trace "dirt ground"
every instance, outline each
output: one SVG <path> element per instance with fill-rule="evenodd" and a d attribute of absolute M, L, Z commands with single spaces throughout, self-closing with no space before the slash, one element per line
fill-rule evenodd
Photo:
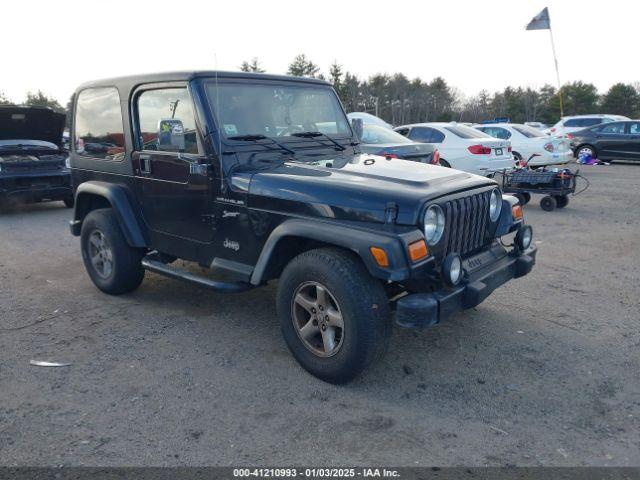
<path fill-rule="evenodd" d="M 640 280 L 640 165 L 614 164 L 583 169 L 592 187 L 563 210 L 542 212 L 536 199 L 524 209 L 539 248 L 538 263 L 531 275 L 505 285 L 477 308 L 424 332 L 396 329 L 388 356 L 353 384 L 339 387 L 325 384 L 303 371 L 288 352 L 280 333 L 274 305 L 275 285 L 236 295 L 218 295 L 149 273 L 140 290 L 118 298 L 101 294 L 90 282 L 81 261 L 78 239 L 69 235 L 67 223 L 71 213 L 61 202 L 20 207 L 0 216 L 0 464 L 5 465 L 303 465 L 640 465 L 640 309 L 638 299 Z M 48 368 L 30 366 L 30 359 L 70 362 L 70 367 Z"/>

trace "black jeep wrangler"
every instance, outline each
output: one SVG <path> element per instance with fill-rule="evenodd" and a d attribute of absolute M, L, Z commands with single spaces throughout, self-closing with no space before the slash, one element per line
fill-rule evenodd
<path fill-rule="evenodd" d="M 311 373 L 329 382 L 342 383 L 352 379 L 386 348 L 393 320 L 405 327 L 424 327 L 436 324 L 457 311 L 476 306 L 501 284 L 531 272 L 535 259 L 531 228 L 523 224 L 522 211 L 515 197 L 504 195 L 491 179 L 437 166 L 364 154 L 333 88 L 321 80 L 248 73 L 192 72 L 147 75 L 96 81 L 81 86 L 76 92 L 72 136 L 71 163 L 76 205 L 70 231 L 81 238 L 82 255 L 88 274 L 98 288 L 109 294 L 122 294 L 138 288 L 147 270 L 222 292 L 241 292 L 278 278 L 277 308 L 285 341 L 298 362 Z M 200 265 L 205 271 L 171 265 L 177 258 Z M 224 272 L 222 282 L 215 272 Z"/>
<path fill-rule="evenodd" d="M 63 132 L 66 116 L 49 108 L 17 105 L 1 105 L 0 110 L 0 209 L 21 202 L 38 202 L 46 200 L 57 201 L 62 199 L 67 207 L 73 207 L 73 195 L 70 172 L 67 166 L 68 154 L 63 147 Z"/>

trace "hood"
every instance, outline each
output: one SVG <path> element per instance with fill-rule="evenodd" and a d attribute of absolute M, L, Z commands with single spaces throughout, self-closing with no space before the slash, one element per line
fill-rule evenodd
<path fill-rule="evenodd" d="M 265 208 L 289 213 L 349 220 L 383 222 L 385 209 L 390 201 L 398 206 L 397 224 L 416 225 L 422 205 L 427 201 L 459 191 L 497 184 L 492 180 L 462 171 L 417 162 L 395 159 L 388 160 L 383 157 L 366 154 L 357 154 L 312 162 L 287 162 L 266 171 L 251 174 L 250 181 L 242 174 L 231 181 L 237 186 L 246 185 L 249 191 L 249 205 L 255 208 Z"/>
<path fill-rule="evenodd" d="M 65 124 L 65 114 L 55 112 L 49 108 L 41 107 L 15 106 L 2 106 L 0 109 L 0 140 L 38 140 L 52 143 L 56 145 L 60 148 L 62 143 L 62 137 Z"/>

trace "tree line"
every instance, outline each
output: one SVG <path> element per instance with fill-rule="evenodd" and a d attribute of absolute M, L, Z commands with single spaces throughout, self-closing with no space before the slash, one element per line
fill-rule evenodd
<path fill-rule="evenodd" d="M 348 71 L 336 61 L 330 65 L 326 74 L 310 59 L 304 54 L 299 54 L 289 63 L 287 75 L 325 79 L 333 85 L 348 112 L 355 111 L 369 112 L 394 125 L 431 121 L 481 122 L 499 117 L 507 117 L 513 122 L 537 121 L 549 124 L 555 123 L 560 118 L 560 103 L 557 89 L 549 84 L 535 90 L 529 87 L 507 87 L 501 91 L 491 92 L 484 90 L 472 96 L 466 96 L 438 76 L 429 81 L 418 78 L 411 79 L 402 73 L 379 73 L 363 79 Z M 593 84 L 578 81 L 564 84 L 561 89 L 565 115 L 604 113 L 624 115 L 630 118 L 640 118 L 640 81 L 632 84 L 616 83 L 601 95 Z M 50 107 L 58 112 L 69 113 L 72 103 L 71 98 L 64 107 L 55 99 L 39 91 L 27 93 L 25 105 Z M 238 69 L 247 72 L 265 72 L 257 57 L 242 62 Z M 0 104 L 10 104 L 10 100 L 0 90 Z M 67 114 L 67 124 L 71 120 Z"/>
<path fill-rule="evenodd" d="M 347 111 L 364 111 L 375 115 L 394 125 L 430 121 L 480 122 L 498 117 L 508 117 L 514 122 L 536 121 L 551 124 L 556 123 L 560 116 L 560 101 L 557 89 L 549 84 L 537 89 L 510 86 L 501 91 L 491 93 L 484 90 L 473 96 L 465 96 L 439 76 L 429 81 L 418 78 L 409 79 L 404 73 L 380 73 L 363 80 L 346 70 L 335 60 L 329 67 L 327 76 L 321 72 L 320 67 L 301 53 L 290 62 L 287 73 L 296 76 L 304 76 L 324 79 L 333 84 Z M 604 113 L 624 115 L 630 118 L 640 118 L 640 81 L 633 84 L 617 83 L 601 95 L 593 84 L 578 81 L 564 84 L 561 90 L 565 115 Z M 242 71 L 265 72 L 256 57 L 239 65 Z"/>

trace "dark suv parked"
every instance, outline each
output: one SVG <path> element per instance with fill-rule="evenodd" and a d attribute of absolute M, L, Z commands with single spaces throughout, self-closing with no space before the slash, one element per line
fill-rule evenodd
<path fill-rule="evenodd" d="M 62 147 L 65 115 L 44 107 L 5 105 L 0 107 L 0 208 L 10 203 L 50 200 L 63 200 L 68 207 L 73 207 L 73 196 L 70 172 L 66 165 L 68 154 Z"/>
<path fill-rule="evenodd" d="M 523 225 L 522 210 L 513 196 L 503 196 L 495 181 L 456 170 L 362 153 L 335 91 L 325 81 L 249 73 L 193 72 L 148 75 L 97 81 L 82 85 L 75 93 L 71 162 L 77 204 L 70 231 L 81 238 L 81 251 L 88 274 L 97 287 L 110 294 L 123 294 L 139 287 L 146 269 L 220 292 L 241 292 L 278 278 L 277 309 L 286 343 L 303 368 L 324 380 L 339 383 L 351 380 L 383 351 L 390 335 L 392 315 L 404 327 L 427 327 L 458 311 L 476 306 L 501 284 L 531 272 L 536 252 L 531 243 L 531 228 Z M 178 258 L 224 274 L 225 281 L 172 264 Z M 86 144 L 99 144 L 106 147 L 86 150 Z M 515 240 L 504 239 L 499 238 L 516 231 Z"/>

